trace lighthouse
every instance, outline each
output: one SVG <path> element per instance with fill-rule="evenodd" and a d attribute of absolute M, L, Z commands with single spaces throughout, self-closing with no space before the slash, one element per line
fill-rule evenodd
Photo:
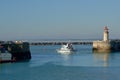
<path fill-rule="evenodd" d="M 104 29 L 103 37 L 103 41 L 109 41 L 109 34 L 107 26 L 105 26 Z"/>
<path fill-rule="evenodd" d="M 97 52 L 95 51 L 97 51 L 101 53 L 101 52 L 105 52 L 106 53 L 107 52 L 108 53 L 112 51 L 120 51 L 120 41 L 116 40 L 118 41 L 114 40 L 109 40 L 109 33 L 108 28 L 106 25 L 104 28 L 103 36 L 103 40 L 102 41 L 98 40 L 99 41 L 93 41 L 93 51 Z"/>

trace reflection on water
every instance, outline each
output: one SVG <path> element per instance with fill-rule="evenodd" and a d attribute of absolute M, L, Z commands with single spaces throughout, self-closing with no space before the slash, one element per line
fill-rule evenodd
<path fill-rule="evenodd" d="M 120 64 L 118 64 L 120 60 L 120 52 L 101 51 L 92 51 L 92 46 L 77 45 L 75 46 L 77 50 L 77 52 L 68 54 L 69 53 L 59 53 L 55 50 L 58 49 L 59 46 L 57 45 L 55 46 L 35 46 L 31 47 L 32 58 L 30 62 L 30 64 L 32 67 L 41 66 L 47 63 L 50 63 L 56 65 L 69 66 L 90 67 L 116 67 L 120 66 Z M 45 50 L 42 49 L 44 48 Z"/>
<path fill-rule="evenodd" d="M 71 54 L 67 55 L 68 54 L 63 54 L 57 53 L 55 50 L 60 46 L 31 46 L 31 50 L 32 58 L 29 62 L 11 63 L 3 64 L 0 65 L 0 80 L 120 80 L 120 75 L 119 77 L 120 69 L 120 52 L 106 52 L 96 51 L 92 51 L 92 46 L 77 45 L 76 48 L 78 50 L 75 54 Z M 33 75 L 35 76 L 30 76 Z"/>
<path fill-rule="evenodd" d="M 65 61 L 69 60 L 70 58 L 70 54 L 63 54 L 61 55 Z"/>
<path fill-rule="evenodd" d="M 106 67 L 104 66 L 113 67 L 113 66 L 116 67 L 120 66 L 119 62 L 120 60 L 120 56 L 119 58 L 120 54 L 120 51 L 112 51 L 108 50 L 107 52 L 107 50 L 105 51 L 101 50 L 103 51 L 98 50 L 100 51 L 93 51 L 94 59 L 96 61 L 96 65 L 100 66 L 98 65 L 102 66 Z"/>
<path fill-rule="evenodd" d="M 99 65 L 97 66 L 101 65 L 105 67 L 108 67 L 109 65 L 108 61 L 109 59 L 109 54 L 111 54 L 110 51 L 93 51 L 94 57 L 94 59 L 96 63 L 96 65 Z"/>

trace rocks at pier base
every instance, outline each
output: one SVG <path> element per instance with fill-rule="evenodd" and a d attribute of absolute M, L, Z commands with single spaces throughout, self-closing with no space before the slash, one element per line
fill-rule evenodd
<path fill-rule="evenodd" d="M 92 52 L 95 53 L 110 53 L 114 51 L 111 50 L 99 49 L 93 49 Z"/>

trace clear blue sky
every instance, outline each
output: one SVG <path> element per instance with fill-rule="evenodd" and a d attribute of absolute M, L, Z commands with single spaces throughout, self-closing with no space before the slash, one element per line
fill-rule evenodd
<path fill-rule="evenodd" d="M 119 39 L 120 37 L 120 0 L 0 0 L 0 40 L 5 40 L 24 39 L 86 39 L 90 38 L 97 39 L 95 38 L 101 39 L 103 34 L 103 29 L 106 24 L 109 28 L 110 36 L 111 39 Z"/>

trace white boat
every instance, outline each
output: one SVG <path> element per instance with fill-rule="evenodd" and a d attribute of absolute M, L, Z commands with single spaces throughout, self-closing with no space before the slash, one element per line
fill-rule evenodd
<path fill-rule="evenodd" d="M 73 47 L 71 43 L 67 43 L 66 45 L 61 45 L 63 46 L 59 49 L 57 49 L 57 52 L 60 53 L 66 53 L 66 54 L 75 52 L 76 51 Z"/>

